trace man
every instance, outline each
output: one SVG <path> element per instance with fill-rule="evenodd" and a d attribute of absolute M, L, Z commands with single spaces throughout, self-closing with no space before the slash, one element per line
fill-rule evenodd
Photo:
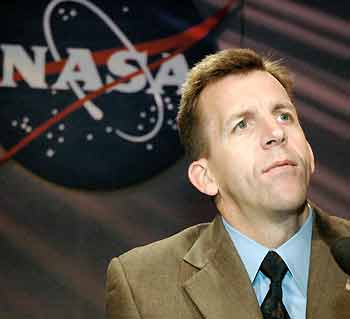
<path fill-rule="evenodd" d="M 350 292 L 346 290 L 346 275 L 337 265 L 330 253 L 330 246 L 337 238 L 350 235 L 350 222 L 327 215 L 308 202 L 306 197 L 310 178 L 314 170 L 314 156 L 300 125 L 292 98 L 292 82 L 286 69 L 277 62 L 270 61 L 247 49 L 229 49 L 207 57 L 190 71 L 183 89 L 178 116 L 180 137 L 191 160 L 188 171 L 189 180 L 199 191 L 213 197 L 220 214 L 209 224 L 197 225 L 169 238 L 132 251 L 112 260 L 108 269 L 106 305 L 107 319 L 141 318 L 166 319 L 178 318 L 241 319 L 249 318 L 338 319 L 350 318 Z"/>

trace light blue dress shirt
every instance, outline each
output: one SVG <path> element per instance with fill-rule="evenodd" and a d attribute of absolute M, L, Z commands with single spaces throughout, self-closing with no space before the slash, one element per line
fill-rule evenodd
<path fill-rule="evenodd" d="M 270 250 L 276 251 L 283 259 L 289 269 L 282 282 L 283 302 L 289 314 L 292 319 L 306 319 L 307 290 L 310 259 L 313 216 L 312 208 L 308 206 L 309 213 L 307 219 L 300 229 L 286 242 L 276 249 L 270 249 L 245 236 L 232 226 L 222 217 L 224 225 L 246 269 L 256 294 L 259 305 L 261 305 L 269 289 L 270 284 L 270 280 L 259 270 L 261 263 L 266 255 Z"/>

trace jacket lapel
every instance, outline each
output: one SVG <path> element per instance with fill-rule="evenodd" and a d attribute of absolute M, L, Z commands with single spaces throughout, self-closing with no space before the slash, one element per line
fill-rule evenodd
<path fill-rule="evenodd" d="M 320 319 L 322 301 L 330 283 L 327 279 L 327 271 L 330 259 L 330 255 L 326 252 L 327 248 L 324 243 L 324 242 L 320 240 L 319 234 L 317 228 L 314 227 L 313 234 L 311 250 L 310 265 L 309 278 L 307 302 L 307 319 Z"/>
<path fill-rule="evenodd" d="M 330 252 L 330 246 L 335 239 L 344 236 L 349 236 L 349 226 L 344 226 L 334 223 L 327 214 L 314 207 L 315 215 L 315 219 L 313 229 L 308 290 L 307 319 L 342 319 L 350 316 L 350 293 L 345 290 L 347 276 L 339 269 Z"/>
<path fill-rule="evenodd" d="M 182 274 L 186 273 L 185 267 L 189 267 L 193 270 L 187 270 L 188 276 L 184 275 L 183 287 L 203 316 L 208 319 L 248 318 L 262 318 L 255 294 L 244 266 L 229 237 L 225 230 L 220 216 L 217 216 L 213 223 L 201 234 L 195 244 L 184 258 L 185 262 Z"/>

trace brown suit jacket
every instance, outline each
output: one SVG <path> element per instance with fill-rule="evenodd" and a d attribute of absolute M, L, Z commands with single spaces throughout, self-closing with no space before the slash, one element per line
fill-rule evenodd
<path fill-rule="evenodd" d="M 221 216 L 217 216 L 211 224 L 199 224 L 169 238 L 131 251 L 111 261 L 107 272 L 106 313 L 108 319 L 190 319 L 194 318 L 221 319 L 262 319 L 258 303 L 247 273 L 222 223 Z M 314 207 L 315 215 L 313 230 L 307 306 L 307 319 L 343 319 L 350 318 L 350 292 L 345 289 L 347 277 L 337 265 L 330 253 L 329 247 L 333 240 L 340 236 L 350 236 L 350 222 L 336 217 L 331 217 Z"/>

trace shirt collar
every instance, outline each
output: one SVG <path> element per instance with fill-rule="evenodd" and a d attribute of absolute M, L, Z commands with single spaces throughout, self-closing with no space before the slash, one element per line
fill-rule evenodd
<path fill-rule="evenodd" d="M 286 242 L 276 249 L 272 249 L 280 255 L 288 267 L 292 276 L 300 290 L 305 297 L 307 296 L 307 288 L 311 247 L 312 228 L 313 220 L 313 212 L 311 206 L 308 205 L 309 214 L 305 222 L 299 230 Z M 230 224 L 222 217 L 224 226 L 230 237 L 246 269 L 251 282 L 253 282 L 259 270 L 262 261 L 270 249 L 256 242 L 240 232 Z"/>

